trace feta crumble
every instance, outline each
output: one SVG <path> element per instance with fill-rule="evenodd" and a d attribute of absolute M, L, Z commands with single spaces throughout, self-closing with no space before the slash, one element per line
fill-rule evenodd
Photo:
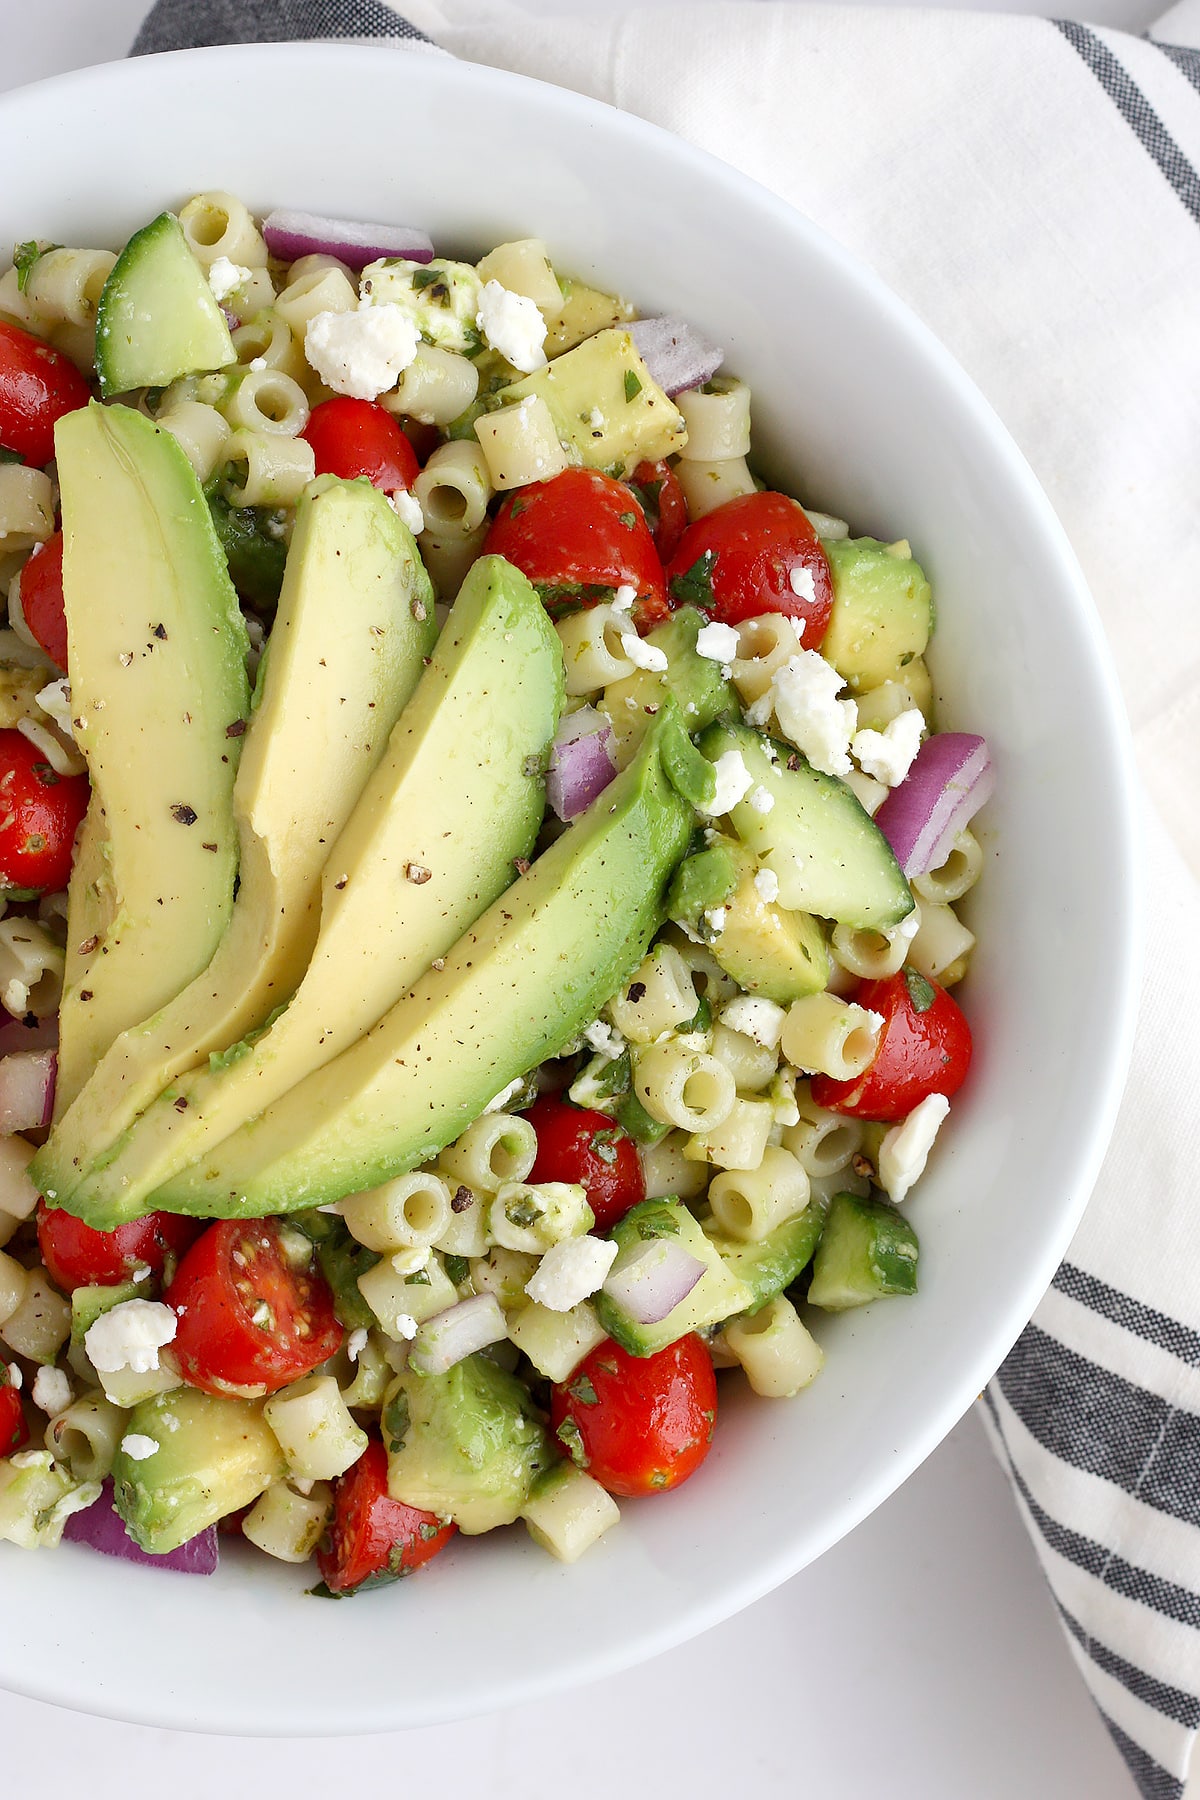
<path fill-rule="evenodd" d="M 406 1314 L 398 1314 L 395 1319 L 396 1331 L 398 1336 L 406 1340 L 412 1340 L 415 1336 L 418 1328 L 416 1318 Z"/>
<path fill-rule="evenodd" d="M 858 715 L 854 701 L 836 698 L 845 685 L 842 676 L 815 650 L 801 650 L 774 674 L 770 691 L 781 730 L 819 772 L 842 776 L 850 771 L 849 747 Z"/>
<path fill-rule="evenodd" d="M 737 657 L 739 646 L 738 633 L 731 625 L 715 621 L 702 626 L 698 633 L 695 646 L 696 652 L 703 658 L 723 664 L 729 663 Z"/>
<path fill-rule="evenodd" d="M 208 269 L 208 283 L 214 298 L 218 303 L 223 302 L 239 288 L 252 278 L 252 270 L 236 263 L 224 255 L 216 257 Z"/>
<path fill-rule="evenodd" d="M 857 731 L 851 742 L 851 749 L 864 773 L 890 788 L 899 785 L 907 776 L 919 749 L 926 722 L 919 709 L 910 707 L 887 724 L 882 732 L 867 728 Z"/>
<path fill-rule="evenodd" d="M 765 786 L 759 784 L 749 795 L 749 805 L 757 813 L 764 815 L 772 811 L 776 803 L 776 799 Z"/>
<path fill-rule="evenodd" d="M 7 1367 L 8 1384 L 16 1391 L 20 1391 L 23 1385 L 23 1373 L 18 1364 L 10 1363 Z"/>
<path fill-rule="evenodd" d="M 891 1128 L 882 1139 L 878 1159 L 878 1174 L 880 1183 L 894 1204 L 900 1204 L 924 1172 L 928 1156 L 942 1124 L 950 1110 L 948 1098 L 939 1094 L 930 1094 L 900 1124 Z"/>
<path fill-rule="evenodd" d="M 395 385 L 398 375 L 413 362 L 421 336 L 412 318 L 399 306 L 382 304 L 342 313 L 327 311 L 316 314 L 306 325 L 305 357 L 322 380 L 337 393 L 371 401 Z"/>
<path fill-rule="evenodd" d="M 707 909 L 702 916 L 711 938 L 719 937 L 725 927 L 727 911 L 724 906 Z"/>
<path fill-rule="evenodd" d="M 346 1351 L 350 1362 L 356 1362 L 368 1341 L 368 1333 L 366 1329 L 360 1327 L 351 1331 L 346 1341 Z"/>
<path fill-rule="evenodd" d="M 622 649 L 627 658 L 638 668 L 656 672 L 665 671 L 668 667 L 668 658 L 661 648 L 649 643 L 638 635 L 636 631 L 631 628 L 620 630 L 619 635 Z"/>
<path fill-rule="evenodd" d="M 789 586 L 793 594 L 806 602 L 815 603 L 816 598 L 814 579 L 811 569 L 801 564 L 795 564 L 789 571 Z"/>
<path fill-rule="evenodd" d="M 716 782 L 716 790 L 712 803 L 699 809 L 714 818 L 727 813 L 743 799 L 753 784 L 753 779 L 740 752 L 736 750 L 730 750 L 723 753 L 713 765 Z"/>
<path fill-rule="evenodd" d="M 394 490 L 389 497 L 391 505 L 403 524 L 417 537 L 425 530 L 425 523 L 421 506 L 415 495 L 405 490 Z"/>
<path fill-rule="evenodd" d="M 139 1433 L 129 1433 L 122 1438 L 120 1444 L 121 1451 L 135 1462 L 145 1461 L 157 1453 L 160 1448 L 158 1441 L 148 1435 Z"/>
<path fill-rule="evenodd" d="M 741 994 L 730 1000 L 721 1012 L 721 1022 L 730 1029 L 738 1032 L 765 1048 L 774 1050 L 778 1048 L 786 1015 L 786 1009 L 770 1000 L 757 996 Z"/>
<path fill-rule="evenodd" d="M 582 1034 L 584 1041 L 596 1052 L 611 1061 L 617 1060 L 624 1051 L 627 1043 L 622 1033 L 603 1019 L 597 1019 L 585 1028 Z"/>
<path fill-rule="evenodd" d="M 248 366 L 251 372 L 264 372 L 268 367 L 265 357 L 260 355 L 252 358 Z"/>
<path fill-rule="evenodd" d="M 116 1304 L 95 1320 L 86 1333 L 84 1341 L 86 1354 L 98 1373 L 114 1373 L 125 1368 L 137 1373 L 147 1373 L 160 1368 L 159 1351 L 175 1338 L 177 1326 L 176 1313 L 162 1302 L 134 1299 Z"/>
<path fill-rule="evenodd" d="M 769 904 L 773 903 L 778 899 L 779 891 L 779 882 L 778 877 L 774 870 L 764 867 L 755 872 L 754 885 L 759 896 L 764 902 Z"/>
<path fill-rule="evenodd" d="M 54 1417 L 66 1410 L 74 1397 L 69 1379 L 63 1371 L 50 1365 L 45 1365 L 38 1368 L 33 1382 L 32 1397 L 34 1404 L 49 1416 Z"/>
<path fill-rule="evenodd" d="M 626 583 L 621 585 L 615 590 L 612 605 L 617 611 L 627 611 L 631 609 L 637 598 L 637 589 L 631 585 Z"/>
<path fill-rule="evenodd" d="M 546 324 L 534 300 L 506 289 L 497 280 L 488 280 L 483 287 L 476 319 L 477 326 L 489 345 L 521 372 L 529 373 L 546 365 L 547 359 L 544 349 Z"/>
<path fill-rule="evenodd" d="M 525 1285 L 525 1292 L 536 1302 L 555 1312 L 566 1312 L 598 1290 L 609 1272 L 618 1250 L 617 1243 L 586 1235 L 561 1241 L 546 1251 L 533 1274 Z"/>

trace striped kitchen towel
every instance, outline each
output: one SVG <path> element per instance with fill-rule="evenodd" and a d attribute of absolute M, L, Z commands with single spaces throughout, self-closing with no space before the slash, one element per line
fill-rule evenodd
<path fill-rule="evenodd" d="M 1200 1230 L 1192 1204 L 1200 1131 L 1193 1039 L 1200 1016 L 1200 810 L 1193 799 L 1200 729 L 1200 47 L 1200 0 L 1182 0 L 1146 40 L 1063 20 L 781 3 L 645 5 L 620 14 L 605 0 L 564 18 L 532 17 L 498 0 L 406 0 L 403 17 L 381 0 L 159 0 L 135 43 L 141 52 L 198 44 L 320 37 L 407 40 L 570 86 L 662 124 L 757 177 L 870 263 L 942 337 L 1009 425 L 1066 525 L 1103 615 L 1125 691 L 1148 800 L 1146 851 L 1150 915 L 1144 1005 L 1129 1087 L 1093 1203 L 1051 1290 L 983 1399 L 989 1426 L 1058 1604 L 1073 1652 L 1143 1795 L 1164 1800 L 1181 1794 L 1200 1714 Z"/>

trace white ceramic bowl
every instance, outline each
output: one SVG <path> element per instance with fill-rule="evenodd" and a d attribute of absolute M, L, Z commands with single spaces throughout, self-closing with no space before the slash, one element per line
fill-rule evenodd
<path fill-rule="evenodd" d="M 988 870 L 972 913 L 980 944 L 965 998 L 976 1030 L 977 1064 L 911 1209 L 922 1239 L 921 1295 L 822 1323 L 826 1371 L 795 1403 L 757 1401 L 736 1382 L 726 1385 L 714 1448 L 702 1472 L 678 1494 L 626 1506 L 620 1528 L 573 1570 L 557 1566 L 515 1529 L 483 1542 L 459 1541 L 418 1580 L 344 1606 L 302 1597 L 303 1579 L 262 1557 L 232 1555 L 207 1583 L 120 1566 L 74 1547 L 32 1556 L 0 1545 L 0 1684 L 42 1699 L 151 1724 L 250 1733 L 352 1732 L 431 1722 L 488 1709 L 605 1673 L 674 1644 L 745 1605 L 818 1556 L 886 1497 L 949 1431 L 1009 1349 L 1062 1256 L 1098 1169 L 1124 1075 L 1134 1004 L 1133 810 L 1123 716 L 1091 603 L 1063 533 L 1014 444 L 954 362 L 876 278 L 766 191 L 653 127 L 581 98 L 505 74 L 387 48 L 308 45 L 214 50 L 85 70 L 0 100 L 0 243 L 38 237 L 115 246 L 153 214 L 203 188 L 228 188 L 262 211 L 278 204 L 428 225 L 442 250 L 476 255 L 509 236 L 543 235 L 560 265 L 655 309 L 686 314 L 727 347 L 728 367 L 753 383 L 756 458 L 782 485 L 876 536 L 909 536 L 934 581 L 940 612 L 933 663 L 946 723 L 986 733 L 998 764 L 999 789 L 987 815 Z"/>

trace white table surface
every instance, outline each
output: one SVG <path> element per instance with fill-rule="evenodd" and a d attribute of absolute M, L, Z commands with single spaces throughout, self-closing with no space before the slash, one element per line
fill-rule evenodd
<path fill-rule="evenodd" d="M 174 1800 L 284 1792 L 293 1800 L 336 1792 L 469 1793 L 493 1800 L 539 1800 L 567 1789 L 575 1800 L 609 1800 L 615 1795 L 722 1800 L 751 1786 L 760 1800 L 806 1793 L 850 1800 L 1131 1800 L 1133 1786 L 1075 1670 L 1029 1544 L 977 1419 L 969 1416 L 898 1494 L 820 1563 L 730 1622 L 654 1663 L 554 1701 L 479 1720 L 388 1737 L 294 1742 L 198 1738 L 92 1719 L 0 1693 L 5 1793 L 86 1792 L 92 1800 L 159 1794 Z M 0 0 L 0 90 L 124 53 L 149 0 Z M 1150 0 L 1095 0 L 1087 6 L 1060 3 L 1052 10 L 1141 31 L 1160 8 Z M 563 12 L 585 0 L 526 0 L 537 12 Z M 1013 10 L 1039 12 L 1038 0 L 1017 0 Z"/>

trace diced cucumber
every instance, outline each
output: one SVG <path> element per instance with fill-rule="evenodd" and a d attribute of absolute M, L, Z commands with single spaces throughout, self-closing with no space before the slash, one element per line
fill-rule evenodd
<path fill-rule="evenodd" d="M 749 1288 L 752 1298 L 743 1311 L 751 1315 L 794 1282 L 813 1257 L 824 1229 L 827 1209 L 825 1202 L 815 1196 L 800 1213 L 778 1226 L 762 1240 L 754 1242 L 735 1239 L 717 1230 L 711 1223 L 706 1225 L 705 1233 L 732 1274 Z"/>
<path fill-rule="evenodd" d="M 648 1242 L 668 1237 L 706 1264 L 704 1273 L 688 1295 L 661 1320 L 648 1325 L 635 1320 L 603 1290 L 593 1297 L 597 1315 L 606 1332 L 629 1354 L 646 1358 L 691 1332 L 702 1330 L 748 1308 L 753 1300 L 751 1287 L 730 1269 L 691 1213 L 675 1198 L 641 1201 L 616 1225 L 610 1235 L 619 1247 L 613 1270 L 617 1271 Z"/>
<path fill-rule="evenodd" d="M 823 1234 L 816 1251 L 808 1298 L 811 1304 L 833 1311 L 847 1310 L 887 1295 L 916 1293 L 917 1285 L 918 1239 L 909 1221 L 894 1207 L 876 1198 L 840 1192 L 832 1198 Z"/>
<path fill-rule="evenodd" d="M 166 211 L 130 238 L 108 277 L 98 304 L 95 357 L 101 392 L 105 398 L 143 386 L 164 386 L 181 376 L 199 371 L 211 371 L 237 361 L 228 325 L 175 216 Z"/>

